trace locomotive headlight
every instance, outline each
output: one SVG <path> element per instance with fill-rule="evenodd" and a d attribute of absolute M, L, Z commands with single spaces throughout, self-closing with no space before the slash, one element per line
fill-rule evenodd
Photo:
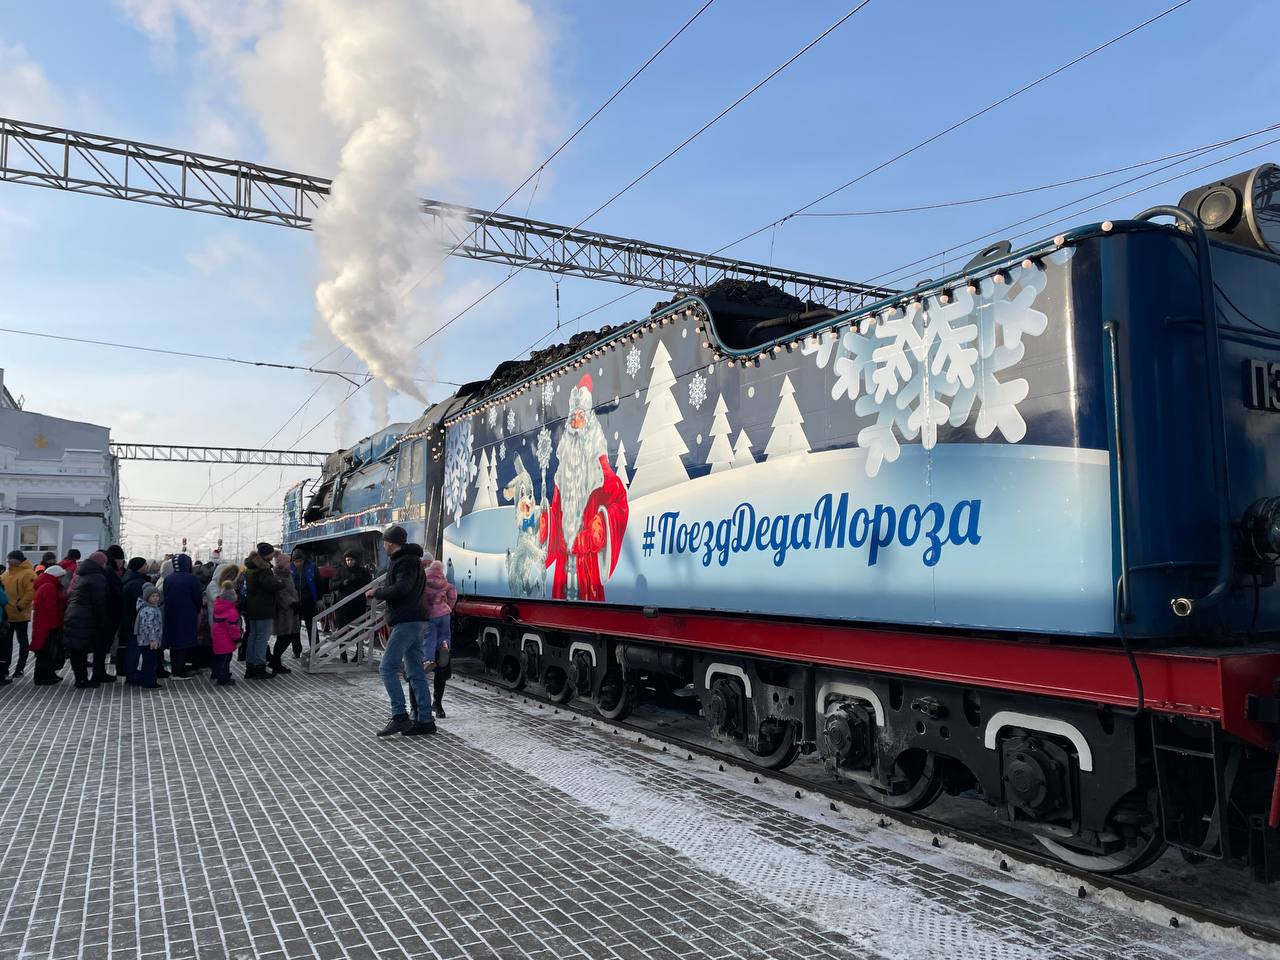
<path fill-rule="evenodd" d="M 1264 164 L 1252 169 L 1190 191 L 1181 198 L 1179 205 L 1197 216 L 1208 230 L 1231 242 L 1280 255 L 1280 168 L 1273 164 Z"/>
<path fill-rule="evenodd" d="M 1274 563 L 1280 558 L 1280 497 L 1270 497 L 1255 501 L 1246 511 L 1240 525 L 1244 541 L 1242 546 L 1255 558 Z"/>

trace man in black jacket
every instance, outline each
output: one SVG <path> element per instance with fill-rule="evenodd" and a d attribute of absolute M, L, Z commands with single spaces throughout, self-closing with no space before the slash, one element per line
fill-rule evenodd
<path fill-rule="evenodd" d="M 390 559 L 385 586 L 366 592 L 366 597 L 384 601 L 387 605 L 387 622 L 391 629 L 379 670 L 389 696 L 393 717 L 378 736 L 431 734 L 437 731 L 430 713 L 430 694 L 423 665 L 422 641 L 427 619 L 424 597 L 423 550 L 419 545 L 407 543 L 407 533 L 403 527 L 395 524 L 384 533 L 383 546 Z M 427 704 L 427 717 L 409 717 L 399 673 L 403 663 L 418 704 Z"/>
<path fill-rule="evenodd" d="M 109 561 L 103 552 L 96 552 L 89 557 L 78 562 L 75 581 L 64 619 L 64 642 L 73 670 L 77 688 L 97 687 L 99 682 L 88 677 L 88 657 L 101 646 L 110 624 L 105 567 Z"/>

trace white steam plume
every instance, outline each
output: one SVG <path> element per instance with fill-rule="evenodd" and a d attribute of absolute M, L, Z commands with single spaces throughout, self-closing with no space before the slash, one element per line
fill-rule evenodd
<path fill-rule="evenodd" d="M 203 43 L 205 56 L 215 70 L 234 73 L 239 82 L 240 99 L 254 116 L 270 148 L 271 162 L 306 172 L 336 170 L 331 197 L 313 221 L 321 267 L 314 300 L 322 323 L 390 388 L 423 400 L 417 385 L 416 341 L 439 321 L 419 311 L 410 289 L 432 262 L 428 235 L 417 222 L 416 199 L 425 193 L 444 194 L 460 179 L 517 182 L 535 166 L 546 130 L 548 33 L 524 0 L 233 0 L 239 19 L 213 0 L 116 0 L 126 14 L 159 42 L 173 44 L 180 18 Z M 245 25 L 239 35 L 230 32 L 237 21 Z"/>

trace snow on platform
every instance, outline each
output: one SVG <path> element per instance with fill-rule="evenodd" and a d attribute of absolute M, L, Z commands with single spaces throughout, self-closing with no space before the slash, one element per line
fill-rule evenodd
<path fill-rule="evenodd" d="M 845 814 L 709 761 L 686 759 L 580 719 L 462 683 L 451 685 L 442 733 L 434 738 L 377 740 L 372 735 L 386 718 L 385 695 L 373 675 L 307 677 L 297 672 L 285 679 L 218 690 L 201 678 L 150 692 L 117 685 L 93 691 L 35 689 L 28 680 L 0 692 L 0 958 L 560 958 L 891 958 L 938 957 L 1192 960 L 1246 956 L 1246 944 L 1149 923 L 1132 910 L 1077 900 L 1071 890 L 1006 876 L 958 853 Z"/>

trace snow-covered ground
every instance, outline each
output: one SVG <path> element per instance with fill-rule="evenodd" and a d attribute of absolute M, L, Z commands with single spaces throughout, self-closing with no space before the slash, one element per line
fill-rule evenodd
<path fill-rule="evenodd" d="M 612 826 L 666 846 L 701 870 L 716 873 L 742 888 L 745 895 L 812 918 L 821 927 L 844 934 L 878 955 L 895 958 L 970 957 L 996 958 L 1205 957 L 1280 956 L 1280 952 L 1230 931 L 1196 925 L 1184 918 L 1172 929 L 1168 911 L 1106 891 L 1092 890 L 1084 901 L 1077 897 L 1078 881 L 1015 862 L 1012 874 L 1001 872 L 989 851 L 949 844 L 934 849 L 931 837 L 897 825 L 884 829 L 876 816 L 854 808 L 832 810 L 828 798 L 795 794 L 794 788 L 774 781 L 754 782 L 752 774 L 711 760 L 664 751 L 659 740 L 637 743 L 634 734 L 477 685 L 465 684 L 476 707 L 450 717 L 448 728 L 484 750 L 553 786 L 602 816 Z"/>

